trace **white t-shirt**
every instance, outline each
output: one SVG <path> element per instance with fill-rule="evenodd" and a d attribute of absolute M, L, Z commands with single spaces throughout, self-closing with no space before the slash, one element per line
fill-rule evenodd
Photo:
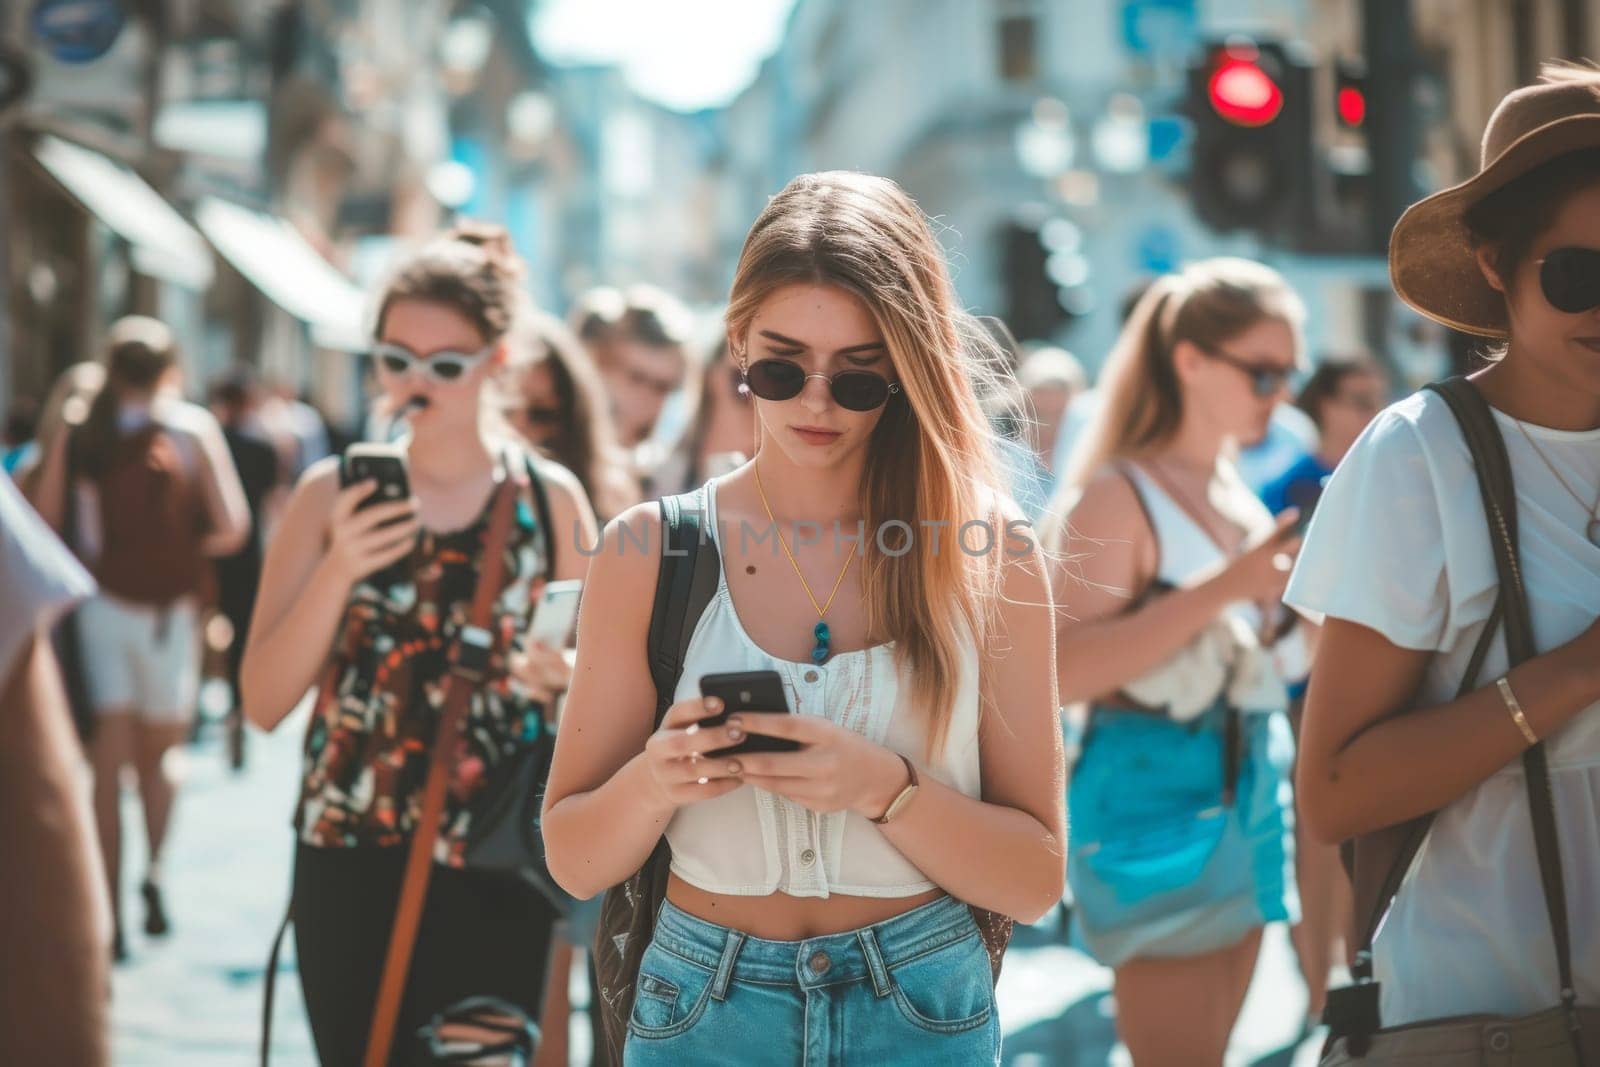
<path fill-rule="evenodd" d="M 1309 615 L 1342 618 L 1374 629 L 1400 647 L 1434 652 L 1418 701 L 1431 705 L 1453 701 L 1495 597 L 1497 583 L 1489 535 L 1468 448 L 1444 399 L 1424 390 L 1380 413 L 1335 472 L 1317 508 L 1284 600 Z M 1373 952 L 1384 1026 L 1473 1012 L 1528 1013 L 1558 1004 L 1557 969 L 1532 835 L 1521 759 L 1515 760 L 1439 813 L 1380 931 Z M 1586 509 L 1559 483 L 1539 451 L 1585 502 L 1600 496 L 1600 430 L 1569 432 L 1522 424 L 1538 452 L 1513 419 L 1495 411 L 1516 482 L 1520 556 L 1537 651 L 1544 653 L 1577 637 L 1600 616 L 1600 547 L 1586 540 Z M 1576 985 L 1581 1003 L 1600 1003 L 1600 703 L 1576 715 L 1546 744 L 1564 871 Z M 1490 684 L 1508 669 L 1503 637 L 1494 640 L 1478 684 Z"/>

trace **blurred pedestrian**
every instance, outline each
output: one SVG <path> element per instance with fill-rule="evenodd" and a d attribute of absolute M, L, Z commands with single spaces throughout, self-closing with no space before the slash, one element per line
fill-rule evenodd
<path fill-rule="evenodd" d="M 597 532 L 581 486 L 565 467 L 532 457 L 491 415 L 493 378 L 503 367 L 522 302 L 522 264 L 501 227 L 466 223 L 406 258 L 382 290 L 376 326 L 376 373 L 389 407 L 410 412 L 402 446 L 412 497 L 362 506 L 375 484 L 341 485 L 338 459 L 314 463 L 296 487 L 269 550 L 242 672 L 246 714 L 259 728 L 274 729 L 317 684 L 295 825 L 297 840 L 292 905 L 299 972 L 317 1053 L 323 1063 L 362 1063 L 382 979 L 402 983 L 394 1058 L 405 1063 L 410 1036 L 434 1014 L 473 995 L 496 996 L 538 1020 L 555 907 L 524 880 L 472 866 L 466 853 L 475 831 L 504 797 L 507 774 L 540 745 L 571 668 L 558 649 L 520 646 L 547 578 L 581 579 L 587 563 L 573 541 L 592 546 Z M 505 529 L 504 572 L 491 603 L 486 674 L 471 690 L 470 714 L 456 749 L 410 968 L 385 978 L 387 952 L 442 716 L 452 653 L 474 637 L 467 620 L 494 529 Z"/>
<path fill-rule="evenodd" d="M 51 453 L 57 439 L 63 439 L 85 420 L 92 400 L 105 381 L 105 367 L 103 363 L 88 361 L 73 365 L 59 375 L 46 396 L 37 428 L 36 446 L 13 473 L 19 487 L 34 506 L 38 507 L 43 456 Z M 87 746 L 95 718 L 93 700 L 89 695 L 76 610 L 63 611 L 50 636 L 79 739 Z M 57 533 L 70 550 L 78 552 L 76 494 L 69 493 L 64 496 Z M 73 483 L 77 479 L 69 470 L 66 480 Z"/>
<path fill-rule="evenodd" d="M 573 331 L 602 375 L 609 374 L 613 358 L 613 345 L 627 302 L 621 290 L 610 286 L 598 286 L 585 291 L 574 301 L 568 319 Z"/>
<path fill-rule="evenodd" d="M 225 722 L 229 763 L 235 770 L 243 767 L 245 738 L 240 671 L 261 576 L 266 528 L 287 480 L 277 450 L 253 428 L 260 401 L 257 384 L 247 372 L 241 369 L 215 383 L 210 390 L 210 408 L 220 424 L 230 456 L 239 475 L 250 515 L 250 529 L 245 544 L 236 552 L 215 560 L 219 611 L 229 624 L 230 638 L 226 653 L 227 677 L 231 698 Z"/>
<path fill-rule="evenodd" d="M 656 505 L 638 505 L 613 523 L 593 566 L 580 623 L 577 670 L 546 799 L 544 829 L 552 873 L 584 898 L 631 878 L 649 860 L 665 901 L 618 890 L 606 900 L 608 912 L 653 926 L 653 940 L 615 943 L 603 924 L 595 950 L 627 1064 L 737 1062 L 786 1055 L 843 1064 L 998 1062 L 1000 1037 L 992 979 L 1011 916 L 1032 922 L 1060 899 L 1064 834 L 1048 593 L 1035 545 L 995 551 L 1020 516 L 1001 491 L 993 438 L 970 370 L 982 361 L 961 342 L 982 335 L 957 306 L 943 253 L 916 205 L 888 179 L 839 172 L 798 177 L 770 201 L 743 248 L 726 317 L 730 350 L 752 395 L 761 439 L 754 460 L 679 501 L 703 515 L 716 577 L 698 617 L 665 586 L 662 621 L 689 637 L 679 680 L 657 692 L 647 649 L 657 577 L 669 556 L 627 549 L 636 534 L 655 546 L 666 528 Z M 797 715 L 742 714 L 720 725 L 701 721 L 723 709 L 699 694 L 705 673 L 772 670 Z M 800 742 L 801 750 L 705 756 L 749 734 Z M 912 514 L 951 531 L 935 548 L 932 538 L 875 525 Z M 835 520 L 863 536 L 805 539 L 799 526 Z M 770 531 L 788 558 L 774 566 L 771 542 L 751 546 L 733 530 Z M 954 549 L 955 530 L 968 520 L 989 529 L 990 541 L 966 531 L 975 552 Z M 670 841 L 670 876 L 658 843 Z"/>
<path fill-rule="evenodd" d="M 4 996 L 0 996 L 0 1063 L 97 1067 L 109 1063 L 108 958 L 110 910 L 81 770 L 82 761 L 48 639 L 52 623 L 68 606 L 93 594 L 92 580 L 4 475 L 0 475 L 0 588 L 5 591 L 6 610 L 0 613 L 0 855 L 4 855 L 8 873 L 0 881 L 0 943 L 5 946 Z"/>
<path fill-rule="evenodd" d="M 147 934 L 158 938 L 169 931 L 161 862 L 177 788 L 166 753 L 188 738 L 199 683 L 199 599 L 208 559 L 237 551 L 249 533 L 245 497 L 217 422 L 205 409 L 184 401 L 174 389 L 178 347 L 169 327 L 155 319 L 129 315 L 109 330 L 106 377 L 80 427 L 56 437 L 43 461 L 37 497 L 41 514 L 58 530 L 64 526 L 70 496 L 76 524 L 71 541 L 96 578 L 101 592 L 77 612 L 87 687 L 97 715 L 90 746 L 95 778 L 95 808 L 116 921 L 115 956 L 126 955 L 120 904 L 120 776 L 125 765 L 135 767 L 148 839 L 148 867 L 141 885 Z"/>
<path fill-rule="evenodd" d="M 981 349 L 993 348 L 993 364 L 974 374 L 979 401 L 994 433 L 1005 489 L 1017 503 L 1029 523 L 1038 523 L 1050 502 L 1051 477 L 1048 469 L 1033 450 L 1030 443 L 1033 421 L 1027 395 L 1015 374 L 1022 357 L 1021 348 L 1005 321 L 993 316 L 981 316 L 974 320 L 992 342 L 992 346 L 975 346 Z"/>
<path fill-rule="evenodd" d="M 1358 437 L 1388 401 L 1389 382 L 1386 374 L 1369 355 L 1324 357 L 1301 388 L 1293 403 L 1316 425 L 1318 446 L 1261 489 L 1262 502 L 1276 515 L 1293 506 L 1308 514 L 1314 507 L 1328 478 Z"/>
<path fill-rule="evenodd" d="M 1324 356 L 1298 393 L 1294 404 L 1318 426 L 1318 445 L 1262 490 L 1261 500 L 1275 516 L 1293 508 L 1299 513 L 1298 525 L 1303 529 L 1314 510 L 1329 477 L 1360 434 L 1387 402 L 1389 379 L 1370 356 Z M 1292 931 L 1296 953 L 1308 992 L 1307 1029 L 1321 1021 L 1330 970 L 1347 940 L 1351 902 L 1348 880 L 1340 865 L 1338 849 L 1312 839 L 1305 831 L 1303 820 L 1296 818 L 1296 873 L 1302 908 L 1302 920 Z M 1314 639 L 1309 624 L 1292 616 L 1285 622 L 1298 625 L 1299 633 L 1287 635 L 1278 661 L 1289 681 L 1290 717 L 1297 737 Z M 1296 643 L 1302 648 L 1297 662 L 1291 661 L 1287 649 Z"/>
<path fill-rule="evenodd" d="M 639 500 L 640 490 L 625 453 L 618 444 L 603 384 L 588 353 L 559 318 L 533 309 L 513 338 L 513 350 L 505 373 L 505 419 L 529 443 L 576 475 L 602 524 Z"/>
<path fill-rule="evenodd" d="M 1425 389 L 1382 411 L 1346 455 L 1321 498 L 1286 600 L 1324 622 L 1305 708 L 1298 776 L 1302 811 L 1311 834 L 1328 843 L 1356 838 L 1357 949 L 1370 948 L 1379 1004 L 1341 1028 L 1349 1036 L 1379 1025 L 1406 1028 L 1372 1039 L 1368 1061 L 1341 1039 L 1326 1062 L 1421 1063 L 1429 1049 L 1451 1048 L 1471 1062 L 1600 1063 L 1600 482 L 1600 68 L 1549 63 L 1539 83 L 1507 95 L 1488 122 L 1478 174 L 1411 207 L 1391 235 L 1390 264 L 1397 293 L 1418 312 L 1442 323 L 1502 343 L 1452 398 Z M 1396 851 L 1386 869 L 1367 871 L 1373 833 L 1407 824 L 1418 851 Z M 1477 469 L 1452 408 L 1473 411 L 1481 398 L 1487 458 Z M 1483 485 L 1505 496 L 1498 517 L 1485 516 Z M 1497 439 L 1508 462 L 1510 487 L 1494 451 Z M 1367 893 L 1380 877 L 1396 892 Z"/>
<path fill-rule="evenodd" d="M 1289 531 L 1292 515 L 1276 524 L 1239 477 L 1229 457 L 1235 445 L 1260 438 L 1300 359 L 1301 302 L 1273 270 L 1244 260 L 1213 258 L 1156 281 L 1142 297 L 1101 374 L 1096 418 L 1078 441 L 1045 533 L 1054 551 L 1061 699 L 1091 704 L 1081 754 L 1071 776 L 1068 875 L 1081 937 L 1096 960 L 1114 969 L 1117 1030 L 1138 1065 L 1220 1065 L 1252 975 L 1264 923 L 1297 920 L 1288 778 L 1292 749 L 1284 681 L 1276 672 L 1269 641 L 1296 541 Z"/>
<path fill-rule="evenodd" d="M 699 400 L 690 423 L 673 448 L 647 476 L 647 497 L 652 497 L 689 492 L 710 478 L 726 474 L 747 462 L 755 449 L 755 419 L 753 406 L 736 363 L 731 359 L 725 338 L 715 345 L 704 367 L 697 393 Z"/>
<path fill-rule="evenodd" d="M 692 342 L 693 321 L 688 311 L 675 297 L 653 286 L 638 285 L 628 289 L 622 315 L 609 335 L 609 361 L 601 364 L 610 397 L 619 438 L 625 448 L 639 452 L 636 463 L 641 471 L 650 469 L 664 451 L 663 442 L 670 442 L 687 420 L 697 398 L 687 389 L 700 362 Z M 677 398 L 677 411 L 668 411 L 670 398 Z"/>
<path fill-rule="evenodd" d="M 540 310 L 531 310 L 513 337 L 514 348 L 505 373 L 505 419 L 528 443 L 575 474 L 593 504 L 598 522 L 603 524 L 640 500 L 641 490 L 627 454 L 618 445 L 604 386 L 588 352 L 564 322 Z M 592 943 L 600 902 L 577 902 L 557 929 L 563 936 L 553 948 L 541 1021 L 542 1037 L 537 1063 L 566 1065 L 570 1014 L 569 981 L 575 957 Z M 603 1063 L 604 1049 L 598 1009 L 601 993 L 589 966 L 589 1021 L 596 1064 Z"/>
<path fill-rule="evenodd" d="M 102 362 L 84 361 L 71 366 L 58 375 L 45 397 L 36 427 L 35 442 L 37 446 L 20 459 L 12 474 L 18 486 L 36 507 L 43 457 L 51 451 L 51 443 L 81 423 L 87 416 L 90 404 L 104 383 L 106 367 Z M 63 536 L 64 542 L 73 547 L 70 537 Z"/>
<path fill-rule="evenodd" d="M 3 429 L 0 433 L 0 470 L 7 474 L 13 474 L 22 463 L 37 452 L 36 436 L 39 406 L 35 398 L 23 396 L 13 400 L 6 414 Z"/>
<path fill-rule="evenodd" d="M 1018 381 L 1025 394 L 1028 409 L 1027 440 L 1037 459 L 1042 473 L 1041 488 L 1047 502 L 1054 494 L 1058 475 L 1053 466 L 1058 441 L 1071 406 L 1083 395 L 1087 387 L 1087 379 L 1081 364 L 1070 352 L 1051 346 L 1040 346 L 1027 351 L 1019 367 Z"/>

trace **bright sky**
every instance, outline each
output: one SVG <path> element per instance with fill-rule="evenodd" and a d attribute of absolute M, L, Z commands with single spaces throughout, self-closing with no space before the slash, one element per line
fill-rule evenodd
<path fill-rule="evenodd" d="M 670 107 L 688 111 L 727 104 L 754 79 L 761 62 L 776 48 L 795 0 L 540 0 L 533 16 L 534 36 L 544 56 L 555 63 L 614 63 L 621 66 L 630 85 L 642 95 Z"/>

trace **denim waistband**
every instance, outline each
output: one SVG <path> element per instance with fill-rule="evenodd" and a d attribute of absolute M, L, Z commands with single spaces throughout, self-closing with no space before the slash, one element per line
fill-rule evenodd
<path fill-rule="evenodd" d="M 778 941 L 759 938 L 692 916 L 664 900 L 655 928 L 653 943 L 666 951 L 715 972 L 718 986 L 735 977 L 744 981 L 812 988 L 865 979 L 887 990 L 887 969 L 979 932 L 967 906 L 947 896 L 882 922 L 850 931 L 794 941 Z"/>

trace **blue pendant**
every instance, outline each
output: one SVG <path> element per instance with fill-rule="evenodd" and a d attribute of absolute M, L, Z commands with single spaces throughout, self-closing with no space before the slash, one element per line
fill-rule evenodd
<path fill-rule="evenodd" d="M 811 653 L 811 657 L 815 663 L 820 665 L 828 659 L 830 648 L 830 633 L 829 628 L 825 621 L 819 621 L 813 629 L 813 634 L 817 643 Z"/>

